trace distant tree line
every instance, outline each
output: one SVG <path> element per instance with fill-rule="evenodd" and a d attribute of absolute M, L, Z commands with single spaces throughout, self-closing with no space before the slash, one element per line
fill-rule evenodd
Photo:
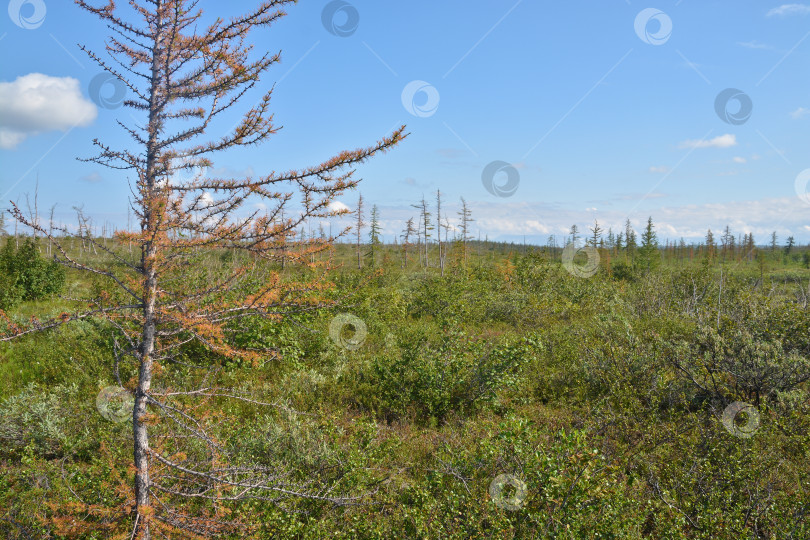
<path fill-rule="evenodd" d="M 576 223 L 572 225 L 562 244 L 551 234 L 542 248 L 552 255 L 559 256 L 563 248 L 570 243 L 578 247 L 582 245 L 596 249 L 609 267 L 614 264 L 621 268 L 637 268 L 652 270 L 662 262 L 706 260 L 710 263 L 745 262 L 771 260 L 779 258 L 789 261 L 800 262 L 806 267 L 810 267 L 810 246 L 799 251 L 794 236 L 788 237 L 783 245 L 779 245 L 777 233 L 773 232 L 766 244 L 757 244 L 753 233 L 734 234 L 727 225 L 719 236 L 709 228 L 702 243 L 686 242 L 683 237 L 678 240 L 660 240 L 651 215 L 642 230 L 637 233 L 628 217 L 622 230 L 604 229 L 596 219 L 585 234 Z M 465 199 L 461 197 L 461 210 L 457 212 L 458 220 L 453 224 L 442 207 L 442 194 L 437 189 L 435 206 L 431 207 L 425 197 L 412 206 L 418 214 L 408 218 L 399 237 L 394 237 L 393 245 L 399 246 L 401 266 L 405 267 L 412 256 L 422 268 L 439 267 L 443 274 L 451 245 L 458 248 L 458 258 L 466 264 L 469 257 L 469 248 L 474 239 L 470 233 L 470 226 L 474 221 L 471 210 Z M 358 269 L 362 268 L 365 260 L 373 267 L 377 265 L 381 246 L 385 244 L 381 232 L 380 213 L 377 205 L 372 205 L 370 229 L 365 243 L 363 231 L 366 226 L 364 214 L 364 200 L 361 195 L 354 213 L 355 217 L 354 229 Z M 496 243 L 496 245 L 516 247 L 514 243 Z M 438 249 L 431 259 L 431 246 Z M 487 237 L 486 244 L 492 244 Z"/>
<path fill-rule="evenodd" d="M 793 236 L 788 236 L 782 243 L 776 231 L 772 232 L 766 242 L 757 243 L 752 233 L 735 234 L 728 225 L 719 234 L 709 228 L 701 242 L 686 242 L 683 237 L 678 240 L 659 240 L 652 217 L 649 217 L 643 229 L 639 234 L 627 218 L 622 229 L 615 232 L 611 226 L 606 231 L 597 220 L 583 231 L 578 224 L 572 224 L 562 242 L 556 235 L 549 235 L 544 245 L 538 246 L 557 257 L 568 243 L 596 248 L 607 263 L 647 269 L 653 269 L 663 261 L 690 261 L 706 259 L 711 263 L 745 262 L 781 260 L 786 263 L 792 261 L 810 268 L 810 246 L 800 247 Z M 403 268 L 413 259 L 423 268 L 436 267 L 443 273 L 451 254 L 465 264 L 469 259 L 471 246 L 477 239 L 471 235 L 471 224 L 475 222 L 470 206 L 462 196 L 460 200 L 461 209 L 456 212 L 457 218 L 453 223 L 443 207 L 442 193 L 437 190 L 433 207 L 423 195 L 419 202 L 410 206 L 418 212 L 406 220 L 399 236 L 393 236 L 393 242 L 386 243 L 383 233 L 382 217 L 378 206 L 374 204 L 366 217 L 366 202 L 360 193 L 353 215 L 354 223 L 351 228 L 357 268 L 362 269 L 366 265 L 376 267 L 390 256 L 382 248 L 387 245 L 397 246 L 400 264 Z M 92 238 L 105 239 L 114 236 L 115 229 L 105 224 L 100 231 L 90 218 L 85 215 L 82 208 L 74 208 L 77 216 L 76 236 L 80 243 L 76 249 L 93 251 L 95 243 L 88 241 Z M 331 230 L 327 233 L 321 223 L 316 234 L 310 225 L 308 234 L 303 225 L 298 234 L 299 243 L 333 239 Z M 491 242 L 487 236 L 483 242 L 508 250 L 517 247 L 514 242 Z M 0 210 L 0 237 L 9 235 L 4 214 Z M 44 251 L 50 256 L 51 250 L 49 244 Z"/>

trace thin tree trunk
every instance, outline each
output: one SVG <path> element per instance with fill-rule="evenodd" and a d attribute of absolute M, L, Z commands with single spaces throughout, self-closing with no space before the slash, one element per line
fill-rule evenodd
<path fill-rule="evenodd" d="M 136 468 L 135 481 L 136 513 L 138 524 L 136 529 L 137 537 L 147 540 L 151 538 L 149 528 L 149 524 L 142 519 L 141 509 L 151 507 L 149 469 L 149 440 L 147 427 L 143 419 L 146 413 L 147 397 L 151 387 L 154 345 L 155 341 L 155 308 L 157 281 L 153 265 L 148 272 L 145 288 L 146 297 L 144 304 L 144 324 L 138 383 L 133 414 L 134 458 L 134 463 Z M 144 256 L 142 262 L 154 257 L 155 249 L 151 243 L 144 248 Z"/>
<path fill-rule="evenodd" d="M 155 307 L 157 296 L 157 287 L 156 258 L 157 247 L 154 240 L 157 236 L 160 217 L 157 213 L 157 205 L 155 200 L 157 148 L 157 137 L 160 130 L 158 119 L 158 103 L 160 76 L 162 14 L 163 4 L 162 0 L 156 0 L 157 27 L 151 70 L 150 108 L 149 115 L 150 134 L 147 146 L 146 194 L 147 198 L 144 216 L 144 225 L 151 233 L 142 250 L 141 263 L 145 279 L 144 287 L 143 310 L 144 319 L 140 357 L 139 376 L 133 413 L 133 436 L 134 448 L 136 516 L 135 536 L 144 540 L 152 540 L 148 519 L 144 519 L 141 510 L 151 509 L 149 466 L 149 437 L 145 419 L 148 394 L 151 388 L 154 346 L 156 330 Z"/>

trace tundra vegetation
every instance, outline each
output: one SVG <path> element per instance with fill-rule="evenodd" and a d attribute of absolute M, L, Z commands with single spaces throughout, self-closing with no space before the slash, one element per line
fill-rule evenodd
<path fill-rule="evenodd" d="M 313 256 L 331 262 L 332 293 L 341 305 L 243 325 L 232 335 L 235 342 L 278 351 L 249 362 L 190 341 L 179 346 L 179 357 L 217 372 L 220 381 L 246 400 L 215 397 L 194 403 L 194 412 L 231 461 L 271 465 L 289 486 L 307 486 L 306 496 L 219 499 L 187 498 L 179 506 L 222 537 L 375 538 L 552 538 L 807 538 L 810 481 L 808 459 L 810 348 L 808 248 L 709 244 L 660 246 L 641 257 L 641 249 L 597 241 L 600 264 L 592 278 L 577 277 L 563 268 L 561 248 L 478 242 L 457 236 L 442 246 L 448 262 L 441 269 L 437 242 L 411 246 L 364 242 L 362 271 L 357 269 L 357 241 L 352 236 Z M 110 421 L 99 413 L 96 402 L 101 389 L 119 384 L 132 392 L 138 384 L 137 366 L 115 363 L 122 332 L 109 321 L 96 316 L 0 344 L 1 528 L 11 538 L 125 538 L 133 528 L 132 420 Z M 63 313 L 77 296 L 111 297 L 121 293 L 106 280 L 71 268 L 52 267 L 39 258 L 42 240 L 8 238 L 3 257 L 30 260 L 4 272 L 6 283 L 46 282 L 55 285 L 38 297 L 25 296 L 3 312 L 4 325 L 23 325 Z M 200 249 L 198 264 L 214 269 L 238 265 L 251 257 L 229 249 Z M 308 264 L 261 261 L 285 282 L 299 283 L 313 273 Z M 72 258 L 101 266 L 107 258 L 84 247 L 88 238 L 59 238 Z M 193 369 L 164 369 L 161 385 L 180 389 L 198 383 Z M 525 484 L 525 496 L 514 498 L 515 483 L 500 494 L 514 506 L 492 499 L 491 483 L 502 474 Z M 723 423 L 723 411 L 736 402 L 751 404 L 728 426 Z M 124 259 L 129 252 L 126 242 L 109 239 L 107 246 Z M 344 312 L 344 338 L 330 334 L 330 324 Z M 165 533 L 171 537 L 193 537 L 180 528 Z"/>

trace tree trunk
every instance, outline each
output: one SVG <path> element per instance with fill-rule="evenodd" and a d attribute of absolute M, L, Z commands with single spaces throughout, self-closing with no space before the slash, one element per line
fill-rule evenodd
<path fill-rule="evenodd" d="M 149 392 L 151 388 L 156 330 L 155 308 L 157 297 L 157 275 L 155 265 L 157 246 L 151 239 L 143 245 L 141 263 L 145 278 L 143 304 L 143 324 L 139 363 L 139 375 L 133 414 L 133 434 L 134 464 L 136 468 L 135 481 L 136 516 L 135 537 L 145 540 L 150 540 L 151 536 L 148 520 L 151 513 L 150 485 L 149 468 L 149 437 L 145 418 Z M 157 229 L 157 217 L 153 201 L 147 208 L 144 215 L 147 230 L 153 231 Z M 148 180 L 149 191 L 154 192 L 154 172 Z"/>
<path fill-rule="evenodd" d="M 161 78 L 162 21 L 163 0 L 156 0 L 155 11 L 157 15 L 153 57 L 151 66 L 149 124 L 149 139 L 147 143 L 145 180 L 146 194 L 143 228 L 149 232 L 148 239 L 143 246 L 141 256 L 141 266 L 144 277 L 143 320 L 142 338 L 139 362 L 139 376 L 133 413 L 133 435 L 134 449 L 136 514 L 135 537 L 144 540 L 151 540 L 149 521 L 152 515 L 151 508 L 149 466 L 149 437 L 145 419 L 148 394 L 151 388 L 156 331 L 155 305 L 157 298 L 157 275 L 156 264 L 157 246 L 156 239 L 159 233 L 161 216 L 158 206 L 156 187 L 158 149 L 157 140 L 161 127 L 159 112 L 162 106 L 157 103 L 161 96 L 160 90 Z"/>
<path fill-rule="evenodd" d="M 154 350 L 155 336 L 155 306 L 157 283 L 154 268 L 151 268 L 147 277 L 145 288 L 146 295 L 144 309 L 145 324 L 143 330 L 138 384 L 136 392 L 133 415 L 134 461 L 136 469 L 135 481 L 136 515 L 137 524 L 136 529 L 136 537 L 147 540 L 151 538 L 148 523 L 143 522 L 143 514 L 142 510 L 151 506 L 149 471 L 148 467 L 149 459 L 149 441 L 147 427 L 144 421 L 144 417 L 146 413 L 147 397 L 151 387 L 152 373 L 152 355 Z M 146 259 L 154 255 L 154 246 L 146 246 L 144 251 Z"/>

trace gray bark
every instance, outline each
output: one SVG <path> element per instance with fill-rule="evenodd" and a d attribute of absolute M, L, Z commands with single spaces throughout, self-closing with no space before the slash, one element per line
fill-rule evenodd
<path fill-rule="evenodd" d="M 154 242 L 159 225 L 159 215 L 155 214 L 154 201 L 157 171 L 158 135 L 160 131 L 159 109 L 163 106 L 157 103 L 162 98 L 159 91 L 160 79 L 160 50 L 162 38 L 162 0 L 156 0 L 157 25 L 152 59 L 150 88 L 149 137 L 147 148 L 145 179 L 148 199 L 145 207 L 143 229 L 149 231 L 148 239 L 143 246 L 141 256 L 141 266 L 144 277 L 143 317 L 144 317 L 140 355 L 139 375 L 133 414 L 133 429 L 135 476 L 136 522 L 135 531 L 137 537 L 146 540 L 151 540 L 149 525 L 140 513 L 141 507 L 151 507 L 149 467 L 149 434 L 144 420 L 152 378 L 153 356 L 155 345 L 156 328 L 155 307 L 157 295 L 157 273 L 155 265 L 157 247 Z"/>

